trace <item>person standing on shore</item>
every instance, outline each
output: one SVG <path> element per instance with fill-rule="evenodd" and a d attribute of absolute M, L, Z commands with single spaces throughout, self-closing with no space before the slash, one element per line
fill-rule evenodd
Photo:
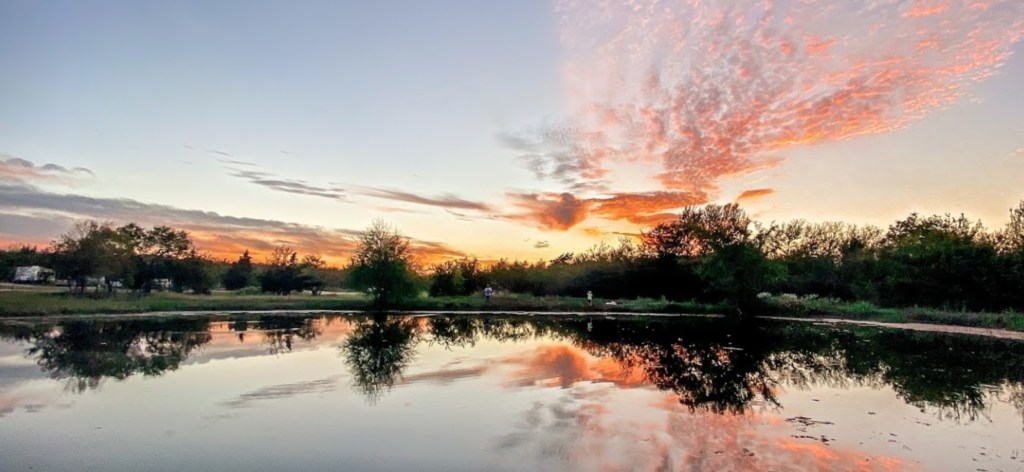
<path fill-rule="evenodd" d="M 588 307 L 593 305 L 593 295 L 592 291 L 588 291 L 587 294 Z"/>
<path fill-rule="evenodd" d="M 489 303 L 491 299 L 492 293 L 493 295 L 493 290 L 489 284 L 485 287 L 484 291 L 485 299 L 485 303 Z"/>

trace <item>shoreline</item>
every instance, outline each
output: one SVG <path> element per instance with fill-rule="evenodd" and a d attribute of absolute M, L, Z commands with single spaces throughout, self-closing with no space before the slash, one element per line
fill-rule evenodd
<path fill-rule="evenodd" d="M 325 315 L 362 315 L 370 312 L 361 310 L 242 310 L 220 311 L 197 310 L 195 311 L 163 311 L 139 313 L 97 314 L 61 314 L 34 316 L 0 316 L 0 323 L 37 322 L 49 320 L 59 321 L 74 320 L 141 319 L 163 317 L 180 318 L 206 317 L 259 316 L 273 315 L 292 316 Z M 982 328 L 952 325 L 920 323 L 901 323 L 822 317 L 757 316 L 758 319 L 764 320 L 821 324 L 866 326 L 913 331 L 977 336 L 1024 341 L 1024 332 L 992 328 Z M 725 318 L 729 315 L 715 314 L 665 313 L 625 312 L 580 312 L 558 311 L 545 312 L 527 311 L 446 311 L 430 310 L 426 311 L 384 310 L 385 314 L 422 317 L 453 315 L 495 316 L 558 317 L 614 316 L 644 317 Z"/>
<path fill-rule="evenodd" d="M 96 319 L 119 317 L 191 316 L 294 314 L 358 314 L 373 311 L 369 299 L 357 296 L 320 296 L 298 295 L 286 296 L 233 294 L 197 295 L 157 293 L 141 297 L 131 297 L 126 294 L 108 298 L 73 297 L 61 292 L 0 292 L 0 321 L 32 320 Z M 763 319 L 855 324 L 903 329 L 980 335 L 1024 340 L 1024 313 L 974 313 L 915 308 L 897 309 L 879 308 L 859 303 L 809 301 L 796 303 L 768 300 L 762 309 L 751 315 Z M 723 304 L 681 303 L 647 299 L 623 300 L 614 305 L 605 305 L 602 300 L 589 307 L 584 299 L 514 296 L 495 300 L 489 305 L 475 297 L 420 298 L 385 312 L 421 316 L 449 314 L 551 316 L 592 316 L 597 315 L 726 317 L 730 310 Z"/>

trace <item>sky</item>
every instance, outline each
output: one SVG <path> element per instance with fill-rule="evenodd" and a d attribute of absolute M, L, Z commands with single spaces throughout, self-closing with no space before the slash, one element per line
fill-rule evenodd
<path fill-rule="evenodd" d="M 884 226 L 912 212 L 965 214 L 997 229 L 1024 195 L 1024 6 L 1019 0 L 694 0 L 350 1 L 8 1 L 0 5 L 0 243 L 47 243 L 82 218 L 188 229 L 204 251 L 231 259 L 247 248 L 262 255 L 281 243 L 341 264 L 352 249 L 352 235 L 380 217 L 410 236 L 419 255 L 431 260 L 455 257 L 549 259 L 670 220 L 685 205 L 738 202 L 759 220 L 843 221 Z"/>

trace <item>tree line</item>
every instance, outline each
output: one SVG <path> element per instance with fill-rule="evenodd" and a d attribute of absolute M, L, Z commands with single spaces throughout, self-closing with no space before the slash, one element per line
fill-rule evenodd
<path fill-rule="evenodd" d="M 278 247 L 261 263 L 254 262 L 247 249 L 235 262 L 219 261 L 198 249 L 188 232 L 163 225 L 147 229 L 133 223 L 117 227 L 110 224 L 89 221 L 76 224 L 72 230 L 62 235 L 49 247 L 23 246 L 0 252 L 0 277 L 12 281 L 17 267 L 40 266 L 52 269 L 57 279 L 66 284 L 73 294 L 84 295 L 88 287 L 94 287 L 96 293 L 109 295 L 121 288 L 142 295 L 159 289 L 208 295 L 217 286 L 230 290 L 250 289 L 282 295 L 304 291 L 319 294 L 328 283 L 340 288 L 345 277 L 344 270 L 329 267 L 319 255 L 309 254 L 299 258 L 297 252 L 285 246 Z"/>
<path fill-rule="evenodd" d="M 1024 201 L 1020 202 L 1002 228 L 990 230 L 962 215 L 911 215 L 884 228 L 835 222 L 813 223 L 800 220 L 764 224 L 753 220 L 738 204 L 686 207 L 675 220 L 644 230 L 635 238 L 621 238 L 616 246 L 601 244 L 582 252 L 562 254 L 551 260 L 534 262 L 504 259 L 488 264 L 469 258 L 422 266 L 417 263 L 407 237 L 380 219 L 358 235 L 355 251 L 346 267 L 330 269 L 318 255 L 300 255 L 288 247 L 279 247 L 259 265 L 246 251 L 235 262 L 215 261 L 197 249 L 187 233 L 164 226 L 146 229 L 132 223 L 120 227 L 92 222 L 81 223 L 44 250 L 26 247 L 0 253 L 0 268 L 10 278 L 16 265 L 42 265 L 50 267 L 79 294 L 91 278 L 104 277 L 110 290 L 112 282 L 145 294 L 159 281 L 169 282 L 171 290 L 207 293 L 217 284 L 229 290 L 249 289 L 284 295 L 305 290 L 316 295 L 326 286 L 343 287 L 364 291 L 377 306 L 394 306 L 425 293 L 434 297 L 475 295 L 488 285 L 501 292 L 549 296 L 583 297 L 589 290 L 604 299 L 661 298 L 672 301 L 727 302 L 741 309 L 756 308 L 763 293 L 826 297 L 849 301 L 864 301 L 891 307 L 918 306 L 977 311 L 1024 310 Z"/>
<path fill-rule="evenodd" d="M 730 302 L 741 308 L 758 305 L 758 296 L 765 293 L 811 295 L 897 307 L 921 306 L 974 311 L 1024 309 L 1024 201 L 1010 211 L 1010 219 L 1002 229 L 990 230 L 964 216 L 912 214 L 885 229 L 834 222 L 812 223 L 802 220 L 764 224 L 755 221 L 736 204 L 684 208 L 676 220 L 645 230 L 636 238 L 621 238 L 616 246 L 601 244 L 580 253 L 565 253 L 549 261 L 534 262 L 502 260 L 486 266 L 473 258 L 436 264 L 430 268 L 430 295 L 449 296 L 474 294 L 486 284 L 507 292 L 580 297 L 591 291 L 603 298 L 663 297 L 671 301 Z"/>

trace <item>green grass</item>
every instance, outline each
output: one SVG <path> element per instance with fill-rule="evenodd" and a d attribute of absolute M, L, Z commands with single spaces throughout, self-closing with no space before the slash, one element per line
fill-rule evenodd
<path fill-rule="evenodd" d="M 8 291 L 0 293 L 0 317 L 88 314 L 121 314 L 181 311 L 221 311 L 312 310 L 344 311 L 367 310 L 371 308 L 370 300 L 364 296 L 338 295 L 293 295 L 289 296 L 219 293 L 208 295 L 197 295 L 166 293 L 155 293 L 145 296 L 133 296 L 127 293 L 120 293 L 112 297 L 72 296 L 66 292 Z M 518 295 L 496 297 L 486 305 L 482 297 L 423 297 L 412 300 L 393 309 L 408 311 L 486 311 L 617 312 L 677 313 L 698 314 L 721 313 L 724 308 L 719 305 L 691 303 L 677 303 L 647 299 L 620 301 L 614 306 L 606 305 L 600 300 L 595 300 L 595 306 L 587 306 L 585 299 L 560 297 L 538 297 Z"/>
<path fill-rule="evenodd" d="M 878 307 L 869 302 L 846 302 L 834 299 L 809 297 L 801 298 L 778 296 L 762 300 L 765 304 L 765 314 L 795 317 L 832 318 L 893 323 L 917 323 L 1010 330 L 1024 333 L 1024 313 L 1010 311 L 1003 313 L 986 313 L 953 311 L 928 308 L 886 308 Z"/>
<path fill-rule="evenodd" d="M 78 297 L 69 295 L 66 291 L 40 290 L 0 291 L 0 317 L 63 315 L 121 314 L 186 311 L 247 311 L 292 310 L 359 311 L 372 309 L 369 298 L 353 294 L 315 296 L 307 295 L 285 296 L 222 292 L 206 295 L 156 293 L 146 296 L 133 296 L 127 293 L 120 293 L 112 297 Z M 813 318 L 833 318 L 894 323 L 921 323 L 1002 329 L 1024 332 L 1024 313 L 1016 312 L 998 313 L 970 313 L 921 308 L 882 308 L 867 302 L 847 302 L 826 298 L 781 296 L 763 299 L 763 306 L 758 314 Z M 617 305 L 605 305 L 604 300 L 596 299 L 594 306 L 588 306 L 585 299 L 566 297 L 541 297 L 511 294 L 496 297 L 487 305 L 481 296 L 451 297 L 420 297 L 393 309 L 401 311 L 482 311 L 505 312 L 586 312 L 611 313 L 714 314 L 732 313 L 728 306 L 722 304 L 682 303 L 645 298 L 630 300 L 616 300 Z"/>
<path fill-rule="evenodd" d="M 64 314 L 117 314 L 180 311 L 291 310 L 362 310 L 369 306 L 367 299 L 354 297 L 295 295 L 291 296 L 216 294 L 207 296 L 169 293 L 157 293 L 146 296 L 133 296 L 124 292 L 115 296 L 98 298 L 73 296 L 65 292 L 26 292 L 0 292 L 0 316 L 38 316 Z"/>

